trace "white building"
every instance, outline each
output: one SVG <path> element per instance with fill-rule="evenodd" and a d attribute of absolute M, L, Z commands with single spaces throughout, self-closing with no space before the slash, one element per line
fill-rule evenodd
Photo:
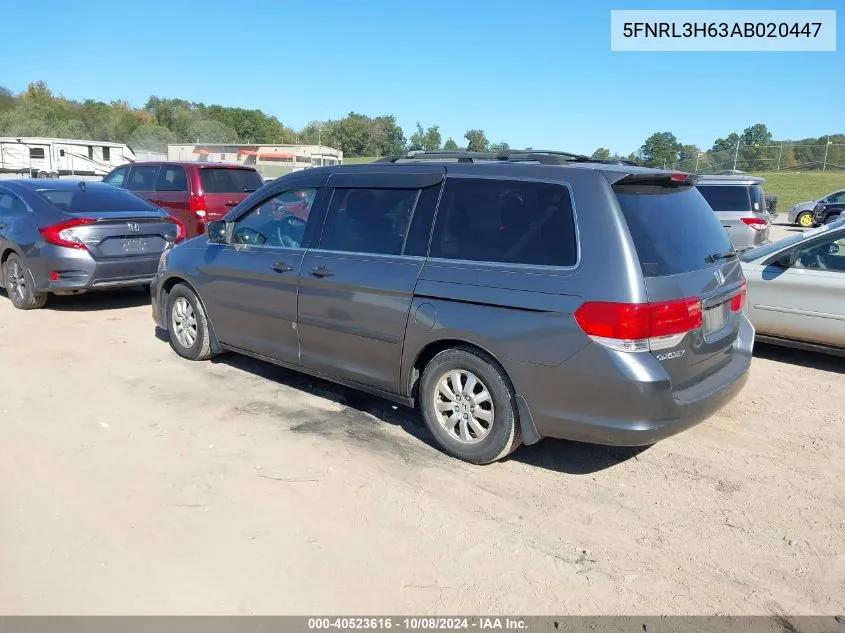
<path fill-rule="evenodd" d="M 86 177 L 102 177 L 114 168 L 136 160 L 132 149 L 124 144 L 100 141 L 29 137 L 0 137 L 0 178 L 77 176 Z"/>
<path fill-rule="evenodd" d="M 168 161 L 184 161 L 232 163 L 254 166 L 266 178 L 274 178 L 289 172 L 311 167 L 342 164 L 343 152 L 332 147 L 313 145 L 228 144 L 170 144 L 168 148 Z"/>

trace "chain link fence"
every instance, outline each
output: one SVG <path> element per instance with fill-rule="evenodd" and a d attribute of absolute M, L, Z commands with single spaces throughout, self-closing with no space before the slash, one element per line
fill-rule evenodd
<path fill-rule="evenodd" d="M 799 171 L 845 171 L 845 143 L 805 144 L 784 142 L 784 143 L 760 145 L 747 145 L 739 144 L 733 148 L 720 151 L 702 151 L 690 156 L 682 156 L 680 161 L 673 164 L 667 163 L 665 168 L 694 173 L 716 173 L 736 170 L 744 172 Z"/>

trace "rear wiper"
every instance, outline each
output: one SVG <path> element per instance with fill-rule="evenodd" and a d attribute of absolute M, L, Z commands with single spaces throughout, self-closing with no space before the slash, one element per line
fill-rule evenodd
<path fill-rule="evenodd" d="M 721 253 L 715 253 L 708 255 L 704 258 L 705 263 L 715 263 L 715 262 L 723 259 L 727 259 L 738 256 L 739 252 L 735 249 Z"/>

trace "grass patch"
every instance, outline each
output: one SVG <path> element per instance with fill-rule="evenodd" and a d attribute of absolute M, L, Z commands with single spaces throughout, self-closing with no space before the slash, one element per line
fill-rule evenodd
<path fill-rule="evenodd" d="M 802 173 L 788 172 L 772 172 L 755 174 L 765 179 L 763 189 L 765 194 L 778 196 L 777 210 L 779 215 L 777 222 L 785 221 L 787 213 L 795 203 L 816 199 L 838 189 L 845 189 L 845 171 L 829 172 L 806 172 Z"/>
<path fill-rule="evenodd" d="M 348 158 L 344 157 L 343 159 L 343 163 L 348 165 L 353 164 L 364 164 L 374 162 L 378 157 L 352 157 Z"/>

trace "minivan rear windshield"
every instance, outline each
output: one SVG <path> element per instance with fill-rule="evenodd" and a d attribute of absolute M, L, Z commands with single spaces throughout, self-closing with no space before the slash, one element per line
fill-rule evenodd
<path fill-rule="evenodd" d="M 644 276 L 648 277 L 665 276 L 689 272 L 711 266 L 715 256 L 726 254 L 732 251 L 731 243 L 712 209 L 695 187 L 673 187 L 632 185 L 614 185 L 614 190 L 618 199 L 640 260 Z"/>
<path fill-rule="evenodd" d="M 716 211 L 735 212 L 746 212 L 751 211 L 751 200 L 749 194 L 749 187 L 741 185 L 713 185 L 699 184 L 698 188 L 712 209 Z"/>
<path fill-rule="evenodd" d="M 103 188 L 71 189 L 49 190 L 45 189 L 36 191 L 60 210 L 71 213 L 102 213 L 136 211 L 153 211 L 158 209 L 146 200 L 128 191 L 115 187 L 108 186 Z"/>
<path fill-rule="evenodd" d="M 264 183 L 260 175 L 255 171 L 251 169 L 225 168 L 203 168 L 199 170 L 202 187 L 205 194 L 226 193 L 238 193 L 249 192 L 259 189 Z"/>

